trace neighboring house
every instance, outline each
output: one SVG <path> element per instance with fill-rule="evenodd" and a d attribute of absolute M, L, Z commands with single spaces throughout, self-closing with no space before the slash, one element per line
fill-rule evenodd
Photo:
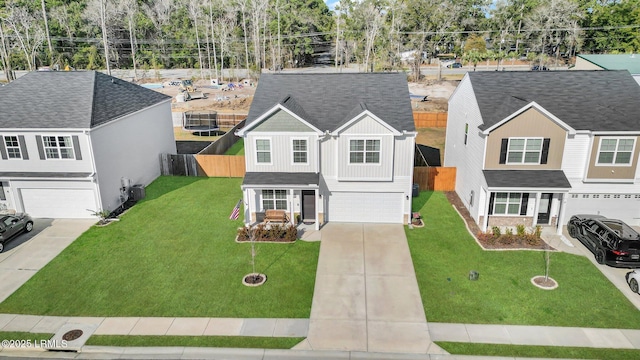
<path fill-rule="evenodd" d="M 171 117 L 170 97 L 125 81 L 94 71 L 72 72 L 34 72 L 21 77 L 0 90 L 0 208 L 23 212 L 27 212 L 34 217 L 61 218 L 91 218 L 93 211 L 112 210 L 121 205 L 128 186 L 134 184 L 147 184 L 160 175 L 159 153 L 176 153 Z"/>
<path fill-rule="evenodd" d="M 626 70 L 630 72 L 638 84 L 640 84 L 640 55 L 636 54 L 582 54 L 576 56 L 576 63 L 572 70 Z"/>
<path fill-rule="evenodd" d="M 245 208 L 245 221 L 249 223 L 257 221 L 266 209 L 281 209 L 287 212 L 293 223 L 298 219 L 318 224 L 328 222 L 361 222 L 406 223 L 410 217 L 415 136 L 416 136 L 405 73 L 358 73 L 354 74 L 262 74 L 258 85 L 245 127 L 236 134 L 244 138 L 247 171 L 242 185 Z"/>
<path fill-rule="evenodd" d="M 558 71 L 554 72 L 471 72 L 465 76 L 449 100 L 449 107 L 444 165 L 457 167 L 456 192 L 482 230 L 490 227 L 523 224 L 528 226 L 543 225 L 557 226 L 558 234 L 571 215 L 581 213 L 599 214 L 625 221 L 632 225 L 640 225 L 640 173 L 638 169 L 638 157 L 640 133 L 640 89 L 627 71 Z"/>

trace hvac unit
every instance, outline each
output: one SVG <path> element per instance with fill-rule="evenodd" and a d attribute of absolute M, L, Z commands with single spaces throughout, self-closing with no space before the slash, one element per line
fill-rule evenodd
<path fill-rule="evenodd" d="M 144 185 L 140 184 L 137 184 L 130 187 L 130 200 L 137 201 L 144 199 L 145 195 L 145 189 Z"/>

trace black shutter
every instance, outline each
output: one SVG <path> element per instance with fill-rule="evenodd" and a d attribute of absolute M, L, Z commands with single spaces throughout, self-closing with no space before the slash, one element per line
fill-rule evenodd
<path fill-rule="evenodd" d="M 529 193 L 523 193 L 522 195 L 522 199 L 520 211 L 520 215 L 526 215 L 528 203 L 529 195 Z"/>
<path fill-rule="evenodd" d="M 45 160 L 45 156 L 42 138 L 42 136 L 38 135 L 36 135 L 36 139 L 38 150 L 39 156 L 41 160 Z"/>
<path fill-rule="evenodd" d="M 540 164 L 547 164 L 549 149 L 550 140 L 549 138 L 545 138 L 544 137 L 542 150 Z"/>
<path fill-rule="evenodd" d="M 505 138 L 503 140 L 502 138 L 500 154 L 499 164 L 505 164 L 506 162 L 507 154 L 508 140 L 509 139 Z"/>
<path fill-rule="evenodd" d="M 82 160 L 82 156 L 80 147 L 79 143 L 79 139 L 78 136 L 74 136 L 76 135 L 72 136 L 73 146 L 76 160 Z"/>
<path fill-rule="evenodd" d="M 488 215 L 492 215 L 493 213 L 493 208 L 495 196 L 495 193 L 492 192 L 490 195 L 489 206 Z"/>
<path fill-rule="evenodd" d="M 8 158 L 6 149 L 4 143 L 4 137 L 2 136 L 0 136 L 0 153 L 1 157 L 3 160 L 7 160 Z"/>
<path fill-rule="evenodd" d="M 21 153 L 23 161 L 24 160 L 28 160 L 29 158 L 26 145 L 25 140 L 23 135 L 19 135 L 18 137 L 20 148 Z"/>

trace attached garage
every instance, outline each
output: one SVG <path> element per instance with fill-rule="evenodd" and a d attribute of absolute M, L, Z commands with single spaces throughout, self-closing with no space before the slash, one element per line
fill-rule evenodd
<path fill-rule="evenodd" d="M 31 216 L 37 218 L 92 218 L 92 211 L 99 209 L 96 205 L 95 192 L 90 189 L 41 189 L 23 188 L 18 190 L 22 199 L 23 209 Z"/>
<path fill-rule="evenodd" d="M 328 221 L 333 222 L 356 222 L 379 223 L 403 223 L 403 194 L 401 193 L 341 192 L 334 192 L 329 196 L 328 207 Z"/>
<path fill-rule="evenodd" d="M 567 222 L 571 216 L 577 214 L 592 214 L 606 216 L 604 217 L 619 219 L 631 225 L 640 226 L 640 195 L 633 194 L 629 195 L 619 194 L 570 194 L 566 204 L 565 219 Z"/>

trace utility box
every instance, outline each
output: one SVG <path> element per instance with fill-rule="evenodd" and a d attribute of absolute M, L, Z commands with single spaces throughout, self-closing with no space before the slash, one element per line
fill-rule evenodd
<path fill-rule="evenodd" d="M 413 184 L 412 193 L 412 197 L 419 197 L 419 191 L 420 193 L 419 184 Z"/>
<path fill-rule="evenodd" d="M 475 281 L 478 280 L 479 276 L 479 273 L 476 271 L 470 271 L 469 274 L 469 280 Z"/>
<path fill-rule="evenodd" d="M 145 198 L 145 189 L 144 185 L 140 184 L 137 184 L 130 187 L 130 199 L 134 201 L 139 201 Z"/>

